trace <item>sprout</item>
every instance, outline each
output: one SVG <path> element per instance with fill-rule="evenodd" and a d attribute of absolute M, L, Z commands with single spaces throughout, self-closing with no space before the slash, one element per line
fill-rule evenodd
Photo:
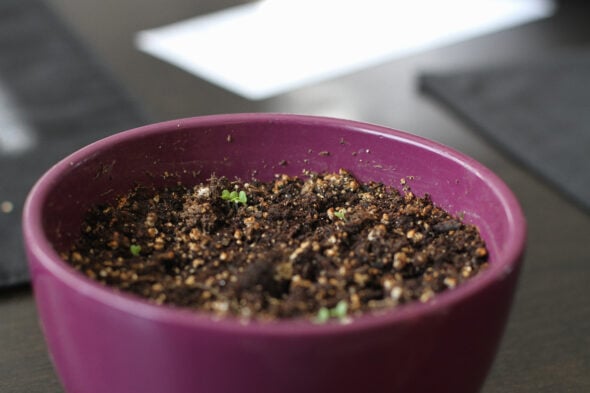
<path fill-rule="evenodd" d="M 343 209 L 341 209 L 335 212 L 334 211 L 334 216 L 335 216 L 341 220 L 345 221 L 345 217 L 346 211 Z"/>
<path fill-rule="evenodd" d="M 222 199 L 236 203 L 236 204 L 241 203 L 245 205 L 247 202 L 247 198 L 246 194 L 243 190 L 238 192 L 236 191 L 231 191 L 231 192 L 226 189 L 225 188 L 222 192 L 221 197 Z"/>
<path fill-rule="evenodd" d="M 133 244 L 132 246 L 131 244 L 129 248 L 131 253 L 133 256 L 139 256 L 141 251 L 141 246 L 136 244 Z"/>
<path fill-rule="evenodd" d="M 315 319 L 316 324 L 317 323 L 324 323 L 328 321 L 330 317 L 330 311 L 328 308 L 324 307 L 323 307 L 319 309 Z"/>
<path fill-rule="evenodd" d="M 330 314 L 332 317 L 341 319 L 345 318 L 347 314 L 348 308 L 347 302 L 343 300 L 341 300 L 334 308 L 330 310 Z"/>
<path fill-rule="evenodd" d="M 331 318 L 336 318 L 340 320 L 340 322 L 345 322 L 347 317 L 348 307 L 346 300 L 342 300 L 337 303 L 337 305 L 329 310 L 327 307 L 322 307 L 319 309 L 314 321 L 316 323 L 322 324 L 327 322 Z"/>

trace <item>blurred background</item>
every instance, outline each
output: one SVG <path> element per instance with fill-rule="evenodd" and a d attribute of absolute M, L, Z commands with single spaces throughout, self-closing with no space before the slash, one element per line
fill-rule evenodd
<path fill-rule="evenodd" d="M 203 80 L 137 50 L 135 43 L 137 32 L 220 11 L 251 2 L 241 1 L 185 1 L 179 0 L 162 7 L 161 2 L 136 0 L 92 2 L 76 2 L 65 0 L 47 0 L 50 5 L 59 11 L 82 38 L 125 83 L 134 96 L 139 97 L 148 112 L 158 119 L 213 113 L 241 111 L 283 111 L 342 116 L 389 124 L 408 129 L 419 128 L 412 124 L 421 108 L 408 107 L 412 101 L 403 95 L 417 92 L 409 86 L 400 86 L 401 81 L 415 82 L 420 70 L 446 70 L 468 65 L 503 63 L 546 53 L 547 49 L 533 33 L 522 37 L 520 44 L 497 46 L 502 40 L 501 33 L 481 39 L 477 49 L 465 55 L 460 42 L 454 45 L 453 52 L 436 50 L 383 63 L 347 75 L 337 80 L 330 79 L 268 99 L 251 102 Z M 267 8 L 280 10 L 276 14 L 283 18 L 281 11 L 292 15 L 304 46 L 308 37 L 304 32 L 309 28 L 308 21 L 301 13 L 284 11 L 281 7 L 296 9 L 307 7 L 313 15 L 314 8 L 332 16 L 324 21 L 324 34 L 330 35 L 330 23 L 338 22 L 340 14 L 337 6 L 327 12 L 323 2 L 333 7 L 338 1 L 266 1 Z M 395 19 L 396 13 L 422 8 L 424 12 L 414 17 L 413 22 L 428 30 L 430 20 L 460 16 L 460 10 L 451 10 L 444 17 L 428 10 L 427 2 L 433 7 L 441 2 L 385 1 L 370 2 L 390 10 L 384 19 Z M 281 36 L 274 31 L 268 31 L 275 42 L 266 49 L 270 55 L 281 44 Z M 362 28 L 360 18 L 348 27 L 351 32 Z M 348 1 L 362 8 L 362 1 Z M 325 52 L 334 52 L 333 48 L 325 48 Z M 477 1 L 456 3 L 477 4 Z M 313 64 L 314 58 L 304 59 Z M 226 50 L 220 45 L 219 52 Z M 367 92 L 371 92 L 371 97 L 366 97 Z"/>
<path fill-rule="evenodd" d="M 505 180 L 523 204 L 529 227 L 529 247 L 515 305 L 497 360 L 482 392 L 590 392 L 590 303 L 586 288 L 590 278 L 590 159 L 590 9 L 588 2 L 561 0 L 451 0 L 447 1 L 357 0 L 267 0 L 258 2 L 233 0 L 1 0 L 0 5 L 0 291 L 0 392 L 61 392 L 39 331 L 20 236 L 20 215 L 25 196 L 36 179 L 57 160 L 99 138 L 149 122 L 200 115 L 237 112 L 288 112 L 347 118 L 389 126 L 439 141 L 478 159 Z"/>

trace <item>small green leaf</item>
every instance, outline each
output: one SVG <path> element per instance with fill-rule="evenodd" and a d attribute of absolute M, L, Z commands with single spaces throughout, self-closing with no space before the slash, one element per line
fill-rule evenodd
<path fill-rule="evenodd" d="M 334 211 L 334 216 L 338 217 L 339 219 L 344 221 L 345 219 L 345 215 L 346 211 L 343 209 L 340 210 L 335 212 Z"/>
<path fill-rule="evenodd" d="M 327 307 L 323 307 L 319 309 L 315 319 L 314 322 L 319 323 L 326 323 L 330 318 L 330 311 Z"/>
<path fill-rule="evenodd" d="M 231 199 L 231 195 L 229 191 L 225 189 L 222 191 L 221 198 L 225 200 L 229 200 Z"/>
<path fill-rule="evenodd" d="M 130 246 L 130 250 L 131 254 L 135 256 L 139 256 L 141 251 L 141 246 L 139 245 L 134 244 Z"/>
<path fill-rule="evenodd" d="M 243 190 L 239 192 L 238 202 L 240 202 L 245 205 L 247 202 L 247 197 L 245 191 L 243 191 Z"/>
<path fill-rule="evenodd" d="M 336 318 L 342 319 L 346 317 L 348 309 L 347 301 L 341 300 L 335 307 L 330 310 L 330 316 Z"/>

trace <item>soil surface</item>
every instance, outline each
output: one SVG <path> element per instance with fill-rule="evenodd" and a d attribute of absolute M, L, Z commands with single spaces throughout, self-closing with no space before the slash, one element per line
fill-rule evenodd
<path fill-rule="evenodd" d="M 147 298 L 156 303 L 204 310 L 219 316 L 231 315 L 244 319 L 306 318 L 321 323 L 331 320 L 348 321 L 362 313 L 386 309 L 412 301 L 427 302 L 440 292 L 454 288 L 486 267 L 488 253 L 476 227 L 465 224 L 434 205 L 428 197 L 418 198 L 405 187 L 403 193 L 379 183 L 361 183 L 345 170 L 331 174 L 306 173 L 302 178 L 277 175 L 273 182 L 241 181 L 214 177 L 192 188 L 182 186 L 160 189 L 137 187 L 110 205 L 95 206 L 86 216 L 79 241 L 62 257 L 89 277 L 109 286 Z"/>

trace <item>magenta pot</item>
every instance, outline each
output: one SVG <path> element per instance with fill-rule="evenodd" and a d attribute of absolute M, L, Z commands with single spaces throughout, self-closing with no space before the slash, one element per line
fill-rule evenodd
<path fill-rule="evenodd" d="M 49 170 L 31 190 L 24 212 L 24 235 L 40 321 L 53 362 L 67 393 L 210 393 L 443 392 L 476 392 L 480 388 L 491 365 L 508 316 L 525 245 L 525 221 L 517 200 L 500 179 L 474 160 L 437 143 L 383 127 L 344 120 L 292 115 L 264 114 L 236 114 L 184 119 L 137 128 L 99 141 L 72 154 Z M 211 174 L 268 180 L 276 173 L 300 174 L 302 170 L 333 171 L 346 167 L 361 180 L 374 180 L 397 186 L 405 176 L 416 195 L 430 194 L 435 203 L 453 213 L 463 213 L 466 221 L 477 225 L 490 250 L 490 268 L 472 280 L 425 303 L 408 304 L 377 315 L 365 315 L 348 324 L 331 323 L 320 325 L 305 321 L 242 324 L 234 319 L 215 320 L 207 314 L 151 304 L 134 296 L 118 293 L 83 276 L 61 260 L 58 254 L 76 239 L 84 211 L 95 203 L 107 200 L 139 183 L 161 185 L 172 182 L 197 183 Z"/>

